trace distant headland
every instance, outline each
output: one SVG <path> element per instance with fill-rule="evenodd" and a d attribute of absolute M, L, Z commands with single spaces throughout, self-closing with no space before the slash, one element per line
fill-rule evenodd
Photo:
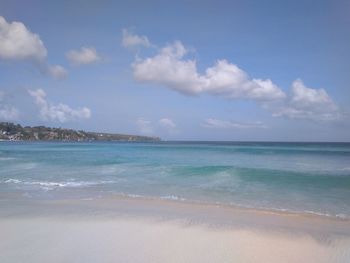
<path fill-rule="evenodd" d="M 141 136 L 137 135 L 117 134 L 110 133 L 88 132 L 82 130 L 78 130 L 59 128 L 55 128 L 43 126 L 36 126 L 32 127 L 28 126 L 23 127 L 19 124 L 16 124 L 8 122 L 0 122 L 0 140 L 25 141 L 160 141 L 160 137 Z"/>

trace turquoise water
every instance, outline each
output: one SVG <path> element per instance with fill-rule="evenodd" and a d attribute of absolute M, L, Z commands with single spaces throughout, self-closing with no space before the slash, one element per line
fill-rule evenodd
<path fill-rule="evenodd" d="M 98 198 L 113 194 L 120 194 L 132 197 L 151 197 L 184 201 L 226 204 L 254 208 L 309 213 L 346 218 L 350 218 L 350 143 L 259 143 L 191 142 L 127 143 L 106 143 L 0 142 L 0 197 L 10 199 L 15 197 L 47 199 L 72 198 Z"/>

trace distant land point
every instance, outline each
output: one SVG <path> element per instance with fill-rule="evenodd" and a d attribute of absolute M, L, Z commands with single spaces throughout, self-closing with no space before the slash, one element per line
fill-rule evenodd
<path fill-rule="evenodd" d="M 23 127 L 19 124 L 15 124 L 10 122 L 0 122 L 0 140 L 23 141 L 160 141 L 161 139 L 157 137 L 134 135 L 122 134 L 107 133 L 93 132 L 88 132 L 81 130 L 77 130 L 61 128 L 55 128 L 43 126 L 32 126 L 34 127 L 27 126 Z"/>

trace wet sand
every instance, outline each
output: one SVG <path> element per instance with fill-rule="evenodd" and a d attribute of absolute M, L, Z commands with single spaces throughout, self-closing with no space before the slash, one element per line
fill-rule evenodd
<path fill-rule="evenodd" d="M 0 200 L 0 262 L 205 262 L 350 262 L 350 221 L 317 216 L 252 210 L 221 206 L 149 199 L 129 198 L 117 196 L 116 197 L 93 200 L 54 200 L 40 201 L 8 198 Z"/>

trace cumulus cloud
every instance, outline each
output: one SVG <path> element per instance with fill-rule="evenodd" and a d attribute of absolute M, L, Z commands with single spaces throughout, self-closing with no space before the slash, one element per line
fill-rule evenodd
<path fill-rule="evenodd" d="M 138 118 L 136 122 L 136 124 L 139 130 L 142 134 L 153 134 L 154 130 L 152 123 L 152 122 L 143 118 Z"/>
<path fill-rule="evenodd" d="M 98 54 L 95 48 L 91 47 L 82 47 L 78 50 L 71 50 L 66 53 L 66 56 L 67 58 L 70 62 L 71 63 L 75 65 L 81 65 L 94 63 L 99 61 L 101 58 Z"/>
<path fill-rule="evenodd" d="M 140 36 L 133 33 L 126 29 L 123 29 L 122 32 L 122 45 L 127 48 L 139 46 L 149 47 L 152 45 L 146 36 Z"/>
<path fill-rule="evenodd" d="M 207 94 L 215 96 L 219 96 L 230 99 L 246 99 L 258 102 L 262 107 L 271 111 L 273 116 L 278 117 L 285 117 L 295 119 L 306 119 L 326 121 L 336 120 L 342 117 L 340 109 L 324 89 L 314 89 L 306 87 L 300 79 L 293 82 L 290 93 L 288 95 L 270 79 L 251 78 L 247 73 L 236 65 L 224 59 L 216 61 L 213 66 L 209 67 L 202 73 L 198 72 L 196 61 L 186 57 L 189 51 L 179 40 L 158 50 L 154 56 L 143 58 L 137 57 L 132 65 L 134 78 L 141 83 L 148 83 L 171 89 L 186 95 L 194 95 Z M 240 125 L 232 125 L 226 122 L 226 125 L 231 127 Z"/>
<path fill-rule="evenodd" d="M 30 59 L 43 60 L 47 55 L 47 51 L 43 43 L 38 35 L 31 32 L 26 28 L 24 24 L 20 22 L 16 22 L 8 23 L 4 17 L 0 16 L 0 57 L 4 59 Z"/>
<path fill-rule="evenodd" d="M 0 59 L 7 60 L 24 60 L 33 62 L 33 64 L 37 66 L 41 72 L 46 73 L 55 77 L 61 77 L 63 74 L 57 74 L 57 67 L 60 67 L 62 73 L 63 66 L 53 66 L 48 65 L 46 61 L 47 55 L 48 52 L 38 34 L 36 34 L 31 32 L 23 23 L 15 21 L 10 23 L 7 22 L 4 17 L 0 16 Z M 51 69 L 52 66 L 55 69 Z"/>
<path fill-rule="evenodd" d="M 28 90 L 29 93 L 35 100 L 36 105 L 40 108 L 40 117 L 44 120 L 49 120 L 54 121 L 65 122 L 80 119 L 86 119 L 90 118 L 91 114 L 90 109 L 86 107 L 75 109 L 73 109 L 67 105 L 62 103 L 56 104 L 52 104 L 46 100 L 46 95 L 45 91 L 41 89 L 35 90 Z"/>
<path fill-rule="evenodd" d="M 258 122 L 248 123 L 240 123 L 224 120 L 215 119 L 211 118 L 209 118 L 205 120 L 204 121 L 201 125 L 204 127 L 208 128 L 223 129 L 243 129 L 262 128 L 267 128 L 267 126 L 263 123 L 259 121 Z"/>
<path fill-rule="evenodd" d="M 181 42 L 177 41 L 172 44 L 168 45 L 160 50 L 155 56 L 144 59 L 138 59 L 133 63 L 134 77 L 140 82 L 147 82 L 170 88 L 183 94 L 192 95 L 207 93 L 214 95 L 218 95 L 229 98 L 241 98 L 259 100 L 273 100 L 285 98 L 285 93 L 269 79 L 251 79 L 247 73 L 234 64 L 230 63 L 226 60 L 218 60 L 213 66 L 206 69 L 204 74 L 200 74 L 197 69 L 196 61 L 191 59 L 186 59 L 185 56 L 188 52 Z"/>
<path fill-rule="evenodd" d="M 324 89 L 314 89 L 306 87 L 302 81 L 299 79 L 292 82 L 291 93 L 286 102 L 283 106 L 278 108 L 274 110 L 273 116 L 278 117 L 283 116 L 294 119 L 308 119 L 321 121 L 334 120 L 341 118 L 341 113 L 338 106 L 336 104 Z"/>

